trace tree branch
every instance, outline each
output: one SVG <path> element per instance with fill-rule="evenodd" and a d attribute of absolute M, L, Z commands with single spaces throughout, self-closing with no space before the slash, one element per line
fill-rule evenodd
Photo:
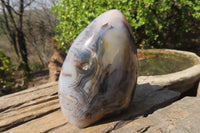
<path fill-rule="evenodd" d="M 2 0 L 1 1 L 3 4 L 0 6 L 2 6 L 3 15 L 5 20 L 5 25 L 9 33 L 11 31 L 10 28 L 9 24 L 7 23 L 9 23 L 7 13 L 6 15 L 5 7 L 4 3 L 3 2 L 5 1 Z"/>
<path fill-rule="evenodd" d="M 30 0 L 30 2 L 28 2 L 25 6 L 24 4 L 24 9 L 32 4 L 35 0 Z"/>
<path fill-rule="evenodd" d="M 6 4 L 4 0 L 1 0 L 2 4 L 2 7 L 4 11 L 2 12 L 4 12 L 4 16 L 5 16 L 7 20 L 8 16 L 5 10 L 5 7 L 7 9 L 8 13 L 13 25 L 14 25 L 15 29 L 18 30 L 17 26 L 15 21 L 10 7 L 11 7 L 9 1 L 10 0 L 7 0 Z M 9 20 L 5 21 L 8 22 L 8 21 Z M 8 24 L 8 23 L 7 22 L 7 24 Z"/>
<path fill-rule="evenodd" d="M 9 5 L 6 6 L 10 6 L 9 7 L 15 14 L 19 15 L 21 14 L 14 9 L 14 8 Z"/>

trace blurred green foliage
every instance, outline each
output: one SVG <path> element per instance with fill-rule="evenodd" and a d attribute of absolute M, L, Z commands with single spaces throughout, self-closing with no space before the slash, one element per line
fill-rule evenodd
<path fill-rule="evenodd" d="M 49 68 L 39 63 L 32 63 L 31 65 L 30 63 L 30 67 L 33 72 L 41 71 Z"/>
<path fill-rule="evenodd" d="M 0 52 L 0 89 L 1 93 L 6 93 L 4 94 L 8 93 L 12 92 L 12 91 L 14 87 L 16 82 L 15 81 L 14 73 L 15 71 L 15 67 L 10 60 L 11 59 L 7 56 L 1 51 Z"/>
<path fill-rule="evenodd" d="M 63 49 L 67 52 L 70 45 L 80 32 L 93 20 L 98 16 L 104 12 L 111 9 L 117 9 L 121 11 L 125 16 L 130 24 L 133 31 L 135 40 L 137 45 L 140 45 L 140 48 L 178 48 L 183 46 L 185 40 L 185 36 L 189 33 L 198 32 L 200 31 L 200 0 L 163 0 L 159 1 L 155 0 L 83 0 L 62 0 L 59 2 L 57 2 L 56 7 L 51 7 L 60 22 L 56 29 L 57 35 L 57 40 Z"/>

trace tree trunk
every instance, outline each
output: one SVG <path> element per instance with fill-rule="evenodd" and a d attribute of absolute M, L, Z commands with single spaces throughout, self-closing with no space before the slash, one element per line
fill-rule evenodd
<path fill-rule="evenodd" d="M 20 0 L 20 4 L 19 9 L 20 13 L 19 18 L 19 28 L 17 29 L 18 39 L 18 43 L 20 51 L 20 52 L 22 59 L 22 60 L 25 64 L 24 68 L 27 73 L 28 71 L 28 75 L 26 76 L 29 76 L 30 69 L 28 63 L 28 55 L 26 45 L 25 37 L 23 31 L 23 21 L 24 7 L 25 9 L 24 4 L 24 0 Z"/>
<path fill-rule="evenodd" d="M 18 31 L 18 41 L 20 53 L 21 54 L 22 60 L 25 64 L 25 68 L 24 68 L 26 72 L 28 72 L 29 74 L 30 70 L 28 63 L 28 55 L 26 45 L 25 39 L 24 35 L 22 31 Z"/>

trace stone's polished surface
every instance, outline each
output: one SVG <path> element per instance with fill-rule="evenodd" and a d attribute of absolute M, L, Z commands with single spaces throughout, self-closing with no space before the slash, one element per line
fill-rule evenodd
<path fill-rule="evenodd" d="M 90 125 L 104 117 L 110 114 L 119 112 L 124 109 L 127 108 L 133 95 L 137 79 L 137 54 L 131 29 L 125 18 L 121 12 L 117 10 L 110 10 L 97 17 L 86 29 L 81 32 L 72 45 L 64 62 L 59 79 L 59 96 L 62 112 L 69 122 L 79 127 L 85 127 Z"/>

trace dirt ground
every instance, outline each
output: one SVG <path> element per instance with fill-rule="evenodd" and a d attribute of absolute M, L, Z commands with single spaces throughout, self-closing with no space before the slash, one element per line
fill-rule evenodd
<path fill-rule="evenodd" d="M 34 76 L 31 82 L 29 82 L 28 88 L 38 86 L 43 84 L 48 83 L 49 77 L 49 71 L 47 70 L 43 70 L 41 71 L 40 71 L 33 73 Z"/>

